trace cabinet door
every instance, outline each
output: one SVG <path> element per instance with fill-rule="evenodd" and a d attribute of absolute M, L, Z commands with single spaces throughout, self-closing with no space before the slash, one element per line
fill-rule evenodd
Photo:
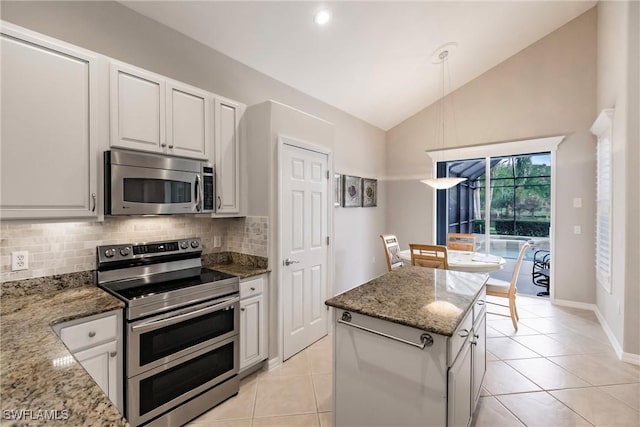
<path fill-rule="evenodd" d="M 240 186 L 239 179 L 239 111 L 240 105 L 228 100 L 217 98 L 215 102 L 215 155 L 217 198 L 216 213 L 239 213 L 239 190 Z"/>
<path fill-rule="evenodd" d="M 263 295 L 253 297 L 240 301 L 240 368 L 241 370 L 265 358 L 264 330 L 265 326 Z"/>
<path fill-rule="evenodd" d="M 449 370 L 448 377 L 448 427 L 465 427 L 469 425 L 471 414 L 472 365 L 471 354 L 471 345 L 468 340 L 462 348 L 453 365 Z"/>
<path fill-rule="evenodd" d="M 2 52 L 1 69 L 1 100 L 0 195 L 0 211 L 2 218 L 86 218 L 97 217 L 97 204 L 99 84 L 100 65 L 107 67 L 94 53 L 3 23 L 0 46 Z"/>
<path fill-rule="evenodd" d="M 208 160 L 209 155 L 211 116 L 210 106 L 211 98 L 207 92 L 173 81 L 168 81 L 166 87 L 166 123 L 168 154 Z"/>
<path fill-rule="evenodd" d="M 119 398 L 118 383 L 117 354 L 117 342 L 113 341 L 73 354 L 78 361 L 115 405 L 117 406 Z"/>
<path fill-rule="evenodd" d="M 475 344 L 472 349 L 473 377 L 472 412 L 474 411 L 479 397 L 482 383 L 486 369 L 486 312 L 481 315 L 481 318 L 477 320 L 473 333 L 475 334 L 474 339 Z"/>
<path fill-rule="evenodd" d="M 110 96 L 111 118 L 111 146 L 127 148 L 152 152 L 163 152 L 166 146 L 165 133 L 165 85 L 163 80 L 160 76 L 133 67 L 113 62 L 111 66 L 111 81 Z"/>

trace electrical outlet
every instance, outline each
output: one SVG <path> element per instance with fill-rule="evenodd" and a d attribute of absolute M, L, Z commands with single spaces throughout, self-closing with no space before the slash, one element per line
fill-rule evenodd
<path fill-rule="evenodd" d="M 579 235 L 581 234 L 581 226 L 579 225 L 574 225 L 574 234 Z"/>
<path fill-rule="evenodd" d="M 214 236 L 214 240 L 213 244 L 214 248 L 222 247 L 221 246 L 221 236 Z"/>
<path fill-rule="evenodd" d="M 11 253 L 12 261 L 12 271 L 28 270 L 28 251 L 16 251 Z"/>
<path fill-rule="evenodd" d="M 582 198 L 574 198 L 573 201 L 573 207 L 576 208 L 582 208 Z"/>

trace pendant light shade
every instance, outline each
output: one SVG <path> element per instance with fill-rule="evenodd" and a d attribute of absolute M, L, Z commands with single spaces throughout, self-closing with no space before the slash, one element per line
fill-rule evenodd
<path fill-rule="evenodd" d="M 441 120 L 440 127 L 442 131 L 442 137 L 441 146 L 444 150 L 444 140 L 445 132 L 444 119 L 445 71 L 445 66 L 451 50 L 458 45 L 454 43 L 447 43 L 447 44 L 438 49 L 434 54 L 434 63 L 442 64 L 442 96 L 440 100 L 440 116 Z M 468 179 L 464 177 L 437 177 L 421 180 L 421 182 L 437 190 L 449 189 Z"/>
<path fill-rule="evenodd" d="M 454 187 L 468 178 L 460 177 L 441 177 L 439 178 L 432 178 L 421 180 L 421 182 L 428 185 L 433 188 L 437 190 L 449 189 Z"/>

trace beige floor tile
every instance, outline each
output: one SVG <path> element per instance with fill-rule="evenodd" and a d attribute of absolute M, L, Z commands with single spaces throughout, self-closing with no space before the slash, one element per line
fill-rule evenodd
<path fill-rule="evenodd" d="M 546 305 L 550 304 L 549 299 L 547 298 L 528 296 L 527 296 L 519 294 L 517 296 L 518 304 L 523 306 L 527 306 Z"/>
<path fill-rule="evenodd" d="M 562 389 L 567 388 L 589 387 L 590 384 L 550 361 L 544 358 L 538 358 L 534 359 L 528 359 L 508 360 L 507 363 L 540 387 L 546 390 Z"/>
<path fill-rule="evenodd" d="M 333 348 L 333 337 L 329 335 L 328 335 L 317 341 L 310 346 L 309 345 L 308 350 L 317 351 L 315 350 L 324 351 L 331 353 Z"/>
<path fill-rule="evenodd" d="M 306 350 L 295 355 L 279 366 L 268 371 L 259 372 L 259 381 L 267 378 L 285 376 L 305 376 L 311 374 L 311 369 L 308 360 Z"/>
<path fill-rule="evenodd" d="M 640 383 L 633 383 L 635 384 L 630 384 L 607 386 L 598 387 L 607 393 L 624 402 L 628 405 L 637 410 L 640 411 Z"/>
<path fill-rule="evenodd" d="M 319 413 L 320 426 L 323 427 L 334 427 L 334 416 L 333 412 L 322 412 L 324 413 Z"/>
<path fill-rule="evenodd" d="M 251 427 L 252 423 L 252 419 L 248 419 L 234 420 L 222 420 L 216 421 L 212 420 L 202 421 L 198 422 L 198 421 L 188 424 L 184 427 Z"/>
<path fill-rule="evenodd" d="M 498 358 L 490 352 L 488 350 L 486 353 L 486 360 L 489 361 L 495 361 L 500 359 Z"/>
<path fill-rule="evenodd" d="M 487 322 L 488 326 L 496 330 L 506 336 L 514 336 L 533 335 L 540 334 L 540 332 L 523 324 L 520 321 L 518 324 L 518 330 L 516 331 L 513 326 L 512 321 L 509 319 L 502 318 L 499 320 L 494 320 Z"/>
<path fill-rule="evenodd" d="M 474 427 L 514 427 L 525 426 L 494 397 L 480 397 L 473 419 L 471 426 Z"/>
<path fill-rule="evenodd" d="M 288 415 L 314 413 L 317 411 L 314 394 L 311 375 L 304 376 L 286 376 L 262 377 L 259 379 L 255 406 L 254 417 L 264 417 Z"/>
<path fill-rule="evenodd" d="M 488 325 L 487 324 L 486 331 L 487 337 L 501 337 L 505 336 L 504 334 L 495 329 Z"/>
<path fill-rule="evenodd" d="M 570 330 L 557 320 L 549 318 L 538 318 L 534 319 L 523 319 L 519 322 L 526 326 L 538 331 L 543 334 L 570 332 Z"/>
<path fill-rule="evenodd" d="M 502 361 L 495 361 L 493 362 L 487 362 L 487 369 L 483 383 L 484 388 L 493 395 L 502 394 L 528 392 L 541 390 L 539 387 L 513 368 Z"/>
<path fill-rule="evenodd" d="M 619 400 L 597 388 L 587 388 L 560 390 L 550 392 L 554 397 L 562 402 L 585 419 L 597 426 L 632 426 L 636 427 L 640 425 L 640 412 L 631 408 Z"/>
<path fill-rule="evenodd" d="M 487 396 L 491 396 L 491 394 L 483 387 L 481 387 L 480 394 L 481 397 Z"/>
<path fill-rule="evenodd" d="M 253 417 L 253 412 L 257 386 L 257 381 L 250 381 L 242 383 L 238 394 L 212 409 L 193 421 L 198 424 L 207 424 L 222 420 L 241 420 Z"/>
<path fill-rule="evenodd" d="M 494 354 L 498 358 L 503 360 L 508 359 L 533 358 L 540 357 L 540 355 L 531 350 L 508 337 L 502 338 L 487 338 L 487 350 Z"/>
<path fill-rule="evenodd" d="M 562 342 L 552 339 L 545 335 L 534 335 L 530 336 L 525 336 L 513 337 L 514 340 L 528 348 L 545 357 L 578 354 L 582 354 L 579 348 L 576 347 L 567 342 Z"/>
<path fill-rule="evenodd" d="M 255 418 L 253 421 L 253 427 L 319 427 L 318 415 L 314 413 L 315 414 L 298 415 L 277 417 L 259 418 Z"/>
<path fill-rule="evenodd" d="M 578 355 L 550 357 L 549 360 L 557 364 L 593 385 L 612 385 L 640 382 L 640 373 L 631 365 L 617 360 L 607 353 L 599 353 L 601 354 Z"/>
<path fill-rule="evenodd" d="M 546 427 L 577 426 L 591 426 L 591 424 L 552 396 L 545 392 L 534 392 L 532 393 L 511 394 L 496 397 L 502 404 L 528 427 Z"/>
<path fill-rule="evenodd" d="M 331 352 L 324 349 L 315 350 L 309 349 L 306 352 L 307 359 L 309 363 L 311 374 L 329 374 L 333 372 L 333 356 Z"/>
<path fill-rule="evenodd" d="M 333 410 L 332 394 L 333 392 L 333 380 L 331 374 L 314 374 L 312 377 L 317 407 L 319 412 L 328 412 Z"/>
<path fill-rule="evenodd" d="M 551 333 L 546 336 L 560 342 L 567 343 L 577 350 L 581 354 L 597 353 L 611 351 L 612 348 L 608 341 L 596 340 L 589 338 L 585 336 L 569 330 L 565 332 L 557 333 Z"/>

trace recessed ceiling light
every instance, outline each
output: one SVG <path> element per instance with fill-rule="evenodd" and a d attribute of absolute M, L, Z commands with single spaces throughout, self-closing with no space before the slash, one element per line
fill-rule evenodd
<path fill-rule="evenodd" d="M 317 12 L 314 17 L 314 22 L 319 25 L 323 25 L 327 24 L 330 20 L 331 19 L 331 15 L 329 11 L 324 9 Z"/>

